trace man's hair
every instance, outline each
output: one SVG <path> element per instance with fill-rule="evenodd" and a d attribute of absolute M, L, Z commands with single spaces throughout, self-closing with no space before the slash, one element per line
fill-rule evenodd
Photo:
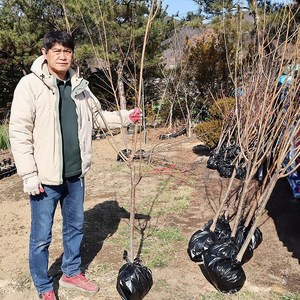
<path fill-rule="evenodd" d="M 44 47 L 47 53 L 49 49 L 50 49 L 57 43 L 67 48 L 69 48 L 73 51 L 74 51 L 75 45 L 74 41 L 71 35 L 64 31 L 49 31 L 44 37 Z"/>

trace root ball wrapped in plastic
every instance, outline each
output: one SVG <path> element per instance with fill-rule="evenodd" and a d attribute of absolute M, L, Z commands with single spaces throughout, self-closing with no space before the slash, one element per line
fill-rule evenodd
<path fill-rule="evenodd" d="M 121 150 L 117 155 L 117 161 L 119 161 L 123 162 L 125 160 L 123 159 L 128 159 L 129 155 L 131 155 L 132 151 L 131 149 L 125 149 Z"/>
<path fill-rule="evenodd" d="M 234 166 L 227 162 L 220 162 L 218 165 L 217 169 L 221 177 L 228 178 L 230 178 L 232 175 L 234 168 Z"/>
<path fill-rule="evenodd" d="M 253 235 L 251 239 L 251 246 L 253 249 L 254 250 L 260 245 L 263 239 L 263 236 L 261 230 L 257 227 L 255 230 Z"/>
<path fill-rule="evenodd" d="M 235 178 L 243 181 L 244 179 L 245 181 L 246 176 L 246 172 L 247 172 L 245 167 L 238 166 L 236 169 L 236 173 Z"/>
<path fill-rule="evenodd" d="M 246 276 L 244 271 L 241 265 L 236 262 L 229 259 L 223 259 L 217 261 L 213 264 L 206 267 L 206 270 L 211 281 L 216 289 L 224 293 L 230 293 L 230 294 L 238 292 L 243 286 L 246 280 Z"/>
<path fill-rule="evenodd" d="M 226 151 L 226 157 L 232 160 L 236 158 L 238 155 L 240 151 L 240 147 L 237 145 L 233 145 L 228 147 L 227 147 L 225 151 Z"/>
<path fill-rule="evenodd" d="M 243 264 L 247 262 L 251 259 L 253 255 L 253 251 L 261 244 L 262 240 L 262 233 L 259 228 L 256 228 L 253 234 L 245 252 L 243 256 L 243 258 L 241 262 Z M 237 229 L 237 232 L 235 238 L 235 242 L 238 248 L 240 249 L 243 245 L 251 228 L 251 224 L 246 227 L 244 225 L 244 220 L 241 220 L 241 221 Z"/>
<path fill-rule="evenodd" d="M 141 265 L 139 260 L 135 258 L 134 262 L 130 262 L 127 257 L 127 253 L 125 250 L 124 255 L 126 262 L 120 269 L 117 280 L 117 284 L 116 287 L 119 294 L 123 300 L 139 300 L 143 299 L 150 290 L 153 284 L 152 273 L 150 269 L 146 267 Z"/>
<path fill-rule="evenodd" d="M 231 234 L 231 229 L 229 223 L 225 218 L 226 217 L 222 216 L 218 218 L 214 232 L 210 230 L 213 220 L 209 220 L 205 225 L 204 228 L 197 231 L 191 237 L 189 242 L 187 251 L 189 256 L 192 261 L 197 262 L 203 262 L 203 254 L 208 248 L 211 245 L 216 241 L 221 241 L 229 239 Z"/>
<path fill-rule="evenodd" d="M 207 168 L 211 169 L 216 170 L 218 166 L 218 158 L 219 160 L 218 153 L 217 154 L 216 150 L 212 150 L 210 153 L 207 163 Z"/>
<path fill-rule="evenodd" d="M 241 249 L 249 231 L 247 227 L 246 227 L 242 224 L 240 224 L 237 229 L 236 235 L 235 238 L 235 242 L 239 250 L 240 249 Z M 245 251 L 242 259 L 241 264 L 247 263 L 253 256 L 253 250 L 254 250 L 251 246 L 251 241 L 250 243 L 247 247 L 246 251 Z"/>
<path fill-rule="evenodd" d="M 218 241 L 228 240 L 230 238 L 231 234 L 231 229 L 228 221 L 225 217 L 224 215 L 223 215 L 219 217 L 216 223 L 216 226 L 214 232 Z"/>
<path fill-rule="evenodd" d="M 238 252 L 238 249 L 234 242 L 230 240 L 226 242 L 218 242 L 211 245 L 204 254 L 204 263 L 205 269 L 213 285 L 220 291 L 224 293 L 234 293 L 240 290 L 243 286 L 245 282 L 246 278 L 245 272 L 243 270 L 241 264 L 237 262 L 235 258 Z"/>
<path fill-rule="evenodd" d="M 205 224 L 204 228 L 197 231 L 193 234 L 189 241 L 187 251 L 189 256 L 192 261 L 197 262 L 202 262 L 203 260 L 202 256 L 203 256 L 204 251 L 206 251 L 210 245 L 214 243 L 215 239 L 215 237 L 214 233 L 210 231 L 210 227 L 212 223 L 212 219 Z"/>

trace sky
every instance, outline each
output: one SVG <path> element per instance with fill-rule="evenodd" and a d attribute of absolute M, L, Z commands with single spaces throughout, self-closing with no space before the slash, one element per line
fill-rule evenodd
<path fill-rule="evenodd" d="M 179 10 L 179 18 L 180 16 L 184 17 L 188 11 L 197 11 L 198 7 L 198 6 L 194 1 L 190 0 L 162 0 L 162 6 L 164 9 L 167 5 L 169 6 L 167 11 L 168 15 L 175 15 Z"/>

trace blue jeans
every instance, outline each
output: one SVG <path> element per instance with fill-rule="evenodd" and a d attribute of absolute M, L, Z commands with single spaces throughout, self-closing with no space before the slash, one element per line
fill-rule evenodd
<path fill-rule="evenodd" d="M 52 228 L 55 211 L 59 200 L 60 202 L 63 220 L 62 230 L 64 253 L 63 252 L 61 269 L 64 274 L 68 276 L 73 276 L 79 274 L 81 264 L 80 247 L 83 236 L 84 212 L 83 204 L 84 200 L 84 180 L 77 177 L 66 178 L 62 185 L 55 186 L 49 185 L 43 185 L 45 192 L 35 196 L 30 196 L 31 212 L 31 228 L 29 248 L 29 263 L 31 275 L 36 288 L 40 294 L 53 290 L 53 278 L 48 275 L 48 263 L 49 253 L 48 249 L 50 245 L 52 237 Z"/>

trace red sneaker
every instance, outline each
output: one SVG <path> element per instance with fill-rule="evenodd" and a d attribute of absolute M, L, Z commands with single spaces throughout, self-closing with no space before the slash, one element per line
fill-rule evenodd
<path fill-rule="evenodd" d="M 39 299 L 46 300 L 57 300 L 55 295 L 54 291 L 49 291 L 51 292 L 47 292 L 39 295 Z"/>
<path fill-rule="evenodd" d="M 80 291 L 93 292 L 97 292 L 99 288 L 98 287 L 95 283 L 92 282 L 87 280 L 82 273 L 78 273 L 80 274 L 74 276 L 68 277 L 65 275 L 62 276 L 59 282 L 60 286 L 68 288 L 72 288 L 82 290 Z"/>

